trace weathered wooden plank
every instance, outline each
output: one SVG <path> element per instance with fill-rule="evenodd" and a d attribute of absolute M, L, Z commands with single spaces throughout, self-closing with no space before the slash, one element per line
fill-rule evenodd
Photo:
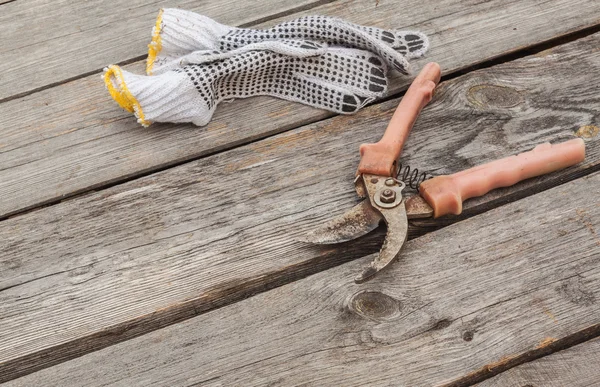
<path fill-rule="evenodd" d="M 370 282 L 360 285 L 354 283 L 353 278 L 372 256 L 334 268 L 181 323 L 16 380 L 7 386 L 50 384 L 63 386 L 82 385 L 185 385 L 228 386 L 234 385 L 385 386 L 430 386 L 472 380 L 482 369 L 494 371 L 517 358 L 523 358 L 593 326 L 600 336 L 600 237 L 596 231 L 600 226 L 600 174 L 596 173 L 472 218 L 408 242 L 401 260 Z"/>
<path fill-rule="evenodd" d="M 253 1 L 241 1 L 232 6 L 227 2 L 214 0 L 194 1 L 186 0 L 164 1 L 152 1 L 132 0 L 125 3 L 118 1 L 94 0 L 82 2 L 39 0 L 19 0 L 3 6 L 0 23 L 3 27 L 3 43 L 0 49 L 0 100 L 32 91 L 50 85 L 57 84 L 89 72 L 97 72 L 108 64 L 121 62 L 145 55 L 158 10 L 162 7 L 178 7 L 197 11 L 231 25 L 248 25 L 297 10 L 310 8 L 326 2 L 322 0 L 282 0 L 270 5 Z"/>
<path fill-rule="evenodd" d="M 0 353 L 0 377 L 28 371 L 132 337 L 334 265 L 376 251 L 381 242 L 381 234 L 344 246 L 334 246 L 321 249 L 294 242 L 292 238 L 351 207 L 357 200 L 351 181 L 358 161 L 358 145 L 378 139 L 398 102 L 394 100 L 367 108 L 356 116 L 338 117 L 219 154 L 0 222 Z M 600 54 L 597 50 L 600 34 L 537 55 L 472 73 L 444 83 L 419 120 L 404 152 L 404 160 L 437 173 L 451 173 L 492 159 L 528 149 L 545 140 L 560 141 L 576 134 L 589 137 L 587 161 L 576 167 L 503 190 L 466 204 L 467 214 L 473 214 L 599 169 L 600 153 L 597 125 Z"/>
<path fill-rule="evenodd" d="M 590 387 L 597 386 L 600 382 L 600 339 L 595 339 L 568 349 L 519 366 L 478 384 L 478 387 L 530 386 L 559 387 Z"/>
<path fill-rule="evenodd" d="M 146 129 L 141 128 L 130 115 L 120 111 L 108 95 L 97 75 L 85 78 L 0 105 L 0 114 L 4 122 L 0 138 L 0 217 L 97 187 L 103 186 L 164 167 L 209 154 L 298 126 L 331 116 L 326 112 L 265 97 L 237 101 L 220 107 L 212 123 L 204 129 L 183 125 L 159 125 Z M 446 74 L 474 64 L 598 22 L 600 3 L 596 1 L 583 1 L 574 6 L 572 0 L 553 0 L 542 4 L 536 1 L 496 0 L 465 5 L 465 1 L 451 0 L 425 2 L 413 0 L 403 2 L 401 12 L 397 2 L 381 2 L 377 7 L 372 0 L 358 1 L 341 1 L 304 12 L 337 15 L 357 22 L 385 27 L 418 28 L 429 34 L 432 41 L 432 49 L 427 59 L 440 61 Z M 404 88 L 410 80 L 397 78 L 392 81 L 391 92 L 395 93 Z M 112 58 L 104 56 L 103 63 Z M 141 71 L 141 65 L 132 66 Z"/>

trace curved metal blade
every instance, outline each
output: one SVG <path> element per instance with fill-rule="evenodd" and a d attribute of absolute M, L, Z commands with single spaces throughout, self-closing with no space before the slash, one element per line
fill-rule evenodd
<path fill-rule="evenodd" d="M 408 224 L 405 203 L 403 203 L 394 208 L 380 210 L 387 225 L 387 231 L 385 240 L 378 256 L 373 260 L 369 266 L 365 268 L 361 274 L 355 278 L 355 283 L 363 283 L 392 262 L 399 253 L 403 245 L 407 239 L 408 229 Z"/>
<path fill-rule="evenodd" d="M 364 235 L 377 228 L 382 218 L 381 213 L 372 207 L 368 200 L 364 200 L 340 216 L 331 220 L 321 227 L 310 232 L 306 236 L 302 241 L 318 244 L 331 244 L 349 241 Z"/>

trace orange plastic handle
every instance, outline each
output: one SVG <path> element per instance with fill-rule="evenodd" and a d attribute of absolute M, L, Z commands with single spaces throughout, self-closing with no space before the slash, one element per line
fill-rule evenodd
<path fill-rule="evenodd" d="M 462 210 L 462 202 L 469 198 L 481 196 L 494 189 L 513 185 L 523 180 L 555 171 L 574 165 L 584 160 L 585 156 L 585 145 L 582 139 L 578 138 L 558 144 L 546 143 L 536 146 L 533 150 L 478 166 L 450 175 L 434 177 L 421 183 L 419 188 L 420 194 L 434 210 L 434 218 L 448 214 L 460 214 Z"/>
<path fill-rule="evenodd" d="M 440 66 L 436 63 L 432 62 L 426 65 L 415 79 L 405 94 L 393 115 L 381 140 L 373 144 L 361 144 L 360 149 L 361 160 L 358 167 L 357 174 L 371 174 L 385 176 L 391 176 L 395 174 L 397 162 L 405 142 L 416 120 L 422 109 L 432 98 L 434 89 L 440 80 L 441 74 Z"/>

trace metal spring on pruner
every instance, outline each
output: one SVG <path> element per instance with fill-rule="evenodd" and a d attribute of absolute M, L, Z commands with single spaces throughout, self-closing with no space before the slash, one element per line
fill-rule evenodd
<path fill-rule="evenodd" d="M 397 179 L 401 180 L 408 186 L 418 191 L 420 184 L 424 181 L 433 177 L 431 174 L 426 171 L 421 172 L 418 168 L 412 168 L 408 165 L 404 165 L 399 162 L 398 167 Z"/>

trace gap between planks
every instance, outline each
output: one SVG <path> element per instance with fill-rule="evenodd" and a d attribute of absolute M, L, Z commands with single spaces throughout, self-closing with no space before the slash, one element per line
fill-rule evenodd
<path fill-rule="evenodd" d="M 517 355 L 507 357 L 496 362 L 485 366 L 465 376 L 442 386 L 444 387 L 466 387 L 474 385 L 499 375 L 521 365 L 558 353 L 561 351 L 568 350 L 600 337 L 600 323 L 599 323 L 564 337 L 556 339 L 549 339 L 545 342 L 540 343 L 538 347 Z"/>
<path fill-rule="evenodd" d="M 476 387 L 536 386 L 542 387 L 593 387 L 598 385 L 600 380 L 600 339 L 596 338 L 554 353 L 531 362 L 527 362 L 487 380 Z"/>

